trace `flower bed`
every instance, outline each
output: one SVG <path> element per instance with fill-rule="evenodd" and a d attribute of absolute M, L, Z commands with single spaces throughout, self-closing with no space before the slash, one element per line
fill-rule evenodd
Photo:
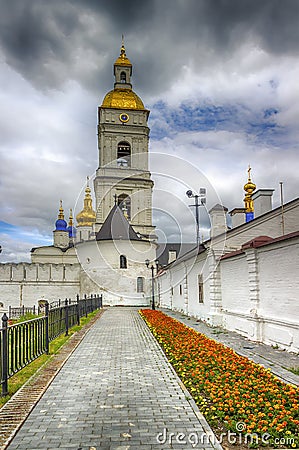
<path fill-rule="evenodd" d="M 291 444 L 283 447 L 299 447 L 298 435 L 299 415 L 299 389 L 284 383 L 272 375 L 270 371 L 244 357 L 237 354 L 231 349 L 186 326 L 180 322 L 158 311 L 148 310 L 142 310 L 140 313 L 165 352 L 169 360 L 193 397 L 202 412 L 213 427 L 219 425 L 219 421 L 225 425 L 226 429 L 234 432 L 255 433 L 260 438 L 267 433 L 269 444 L 277 446 L 283 442 Z"/>

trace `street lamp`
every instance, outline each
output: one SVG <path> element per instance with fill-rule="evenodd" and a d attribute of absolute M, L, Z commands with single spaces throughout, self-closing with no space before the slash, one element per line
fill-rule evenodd
<path fill-rule="evenodd" d="M 200 241 L 199 236 L 199 206 L 203 206 L 206 202 L 206 189 L 204 188 L 200 188 L 199 193 L 200 194 L 194 194 L 192 190 L 187 190 L 186 194 L 188 198 L 195 198 L 195 205 L 189 205 L 191 206 L 195 206 L 196 210 L 196 241 L 198 246 Z M 200 204 L 199 202 L 200 199 Z"/>
<path fill-rule="evenodd" d="M 155 310 L 155 300 L 154 281 L 154 272 L 156 268 L 156 274 L 158 271 L 159 264 L 158 260 L 155 260 L 155 266 L 153 265 L 149 266 L 150 264 L 149 258 L 145 260 L 146 267 L 150 269 L 151 271 L 151 282 L 152 300 L 152 310 Z"/>

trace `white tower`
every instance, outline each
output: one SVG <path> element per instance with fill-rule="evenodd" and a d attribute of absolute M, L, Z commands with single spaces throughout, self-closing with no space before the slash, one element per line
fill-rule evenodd
<path fill-rule="evenodd" d="M 153 234 L 154 228 L 152 224 L 152 193 L 153 183 L 148 167 L 148 154 L 149 130 L 147 123 L 149 112 L 144 106 L 140 98 L 133 92 L 131 83 L 132 65 L 126 55 L 124 44 L 122 43 L 120 55 L 114 64 L 114 74 L 115 78 L 114 89 L 107 93 L 101 105 L 98 109 L 98 132 L 99 166 L 94 183 L 96 202 L 96 232 L 100 229 L 116 201 L 124 211 L 126 216 L 136 232 L 147 237 Z"/>

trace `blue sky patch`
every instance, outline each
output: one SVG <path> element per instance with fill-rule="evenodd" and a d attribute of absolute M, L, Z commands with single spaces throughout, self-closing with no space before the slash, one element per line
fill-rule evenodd
<path fill-rule="evenodd" d="M 1 235 L 7 235 L 13 240 L 26 242 L 34 244 L 37 246 L 42 245 L 52 245 L 52 238 L 45 236 L 41 235 L 37 230 L 26 231 L 26 229 L 16 226 L 6 222 L 0 221 L 0 240 L 1 238 L 0 244 L 3 247 L 4 242 L 2 240 Z"/>
<path fill-rule="evenodd" d="M 195 131 L 218 131 L 222 130 L 227 131 L 245 133 L 256 139 L 259 144 L 273 145 L 278 140 L 281 144 L 287 137 L 287 130 L 277 124 L 277 116 L 279 112 L 277 108 L 273 107 L 258 111 L 254 111 L 242 104 L 228 105 L 215 105 L 211 104 L 199 105 L 192 105 L 185 102 L 175 109 L 170 107 L 165 103 L 159 100 L 152 108 L 151 122 L 153 123 L 151 134 L 152 139 L 159 140 L 165 137 L 171 137 L 180 132 Z"/>

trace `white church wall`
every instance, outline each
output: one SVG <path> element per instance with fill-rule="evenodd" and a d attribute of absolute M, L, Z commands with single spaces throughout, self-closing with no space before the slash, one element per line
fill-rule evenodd
<path fill-rule="evenodd" d="M 206 261 L 205 254 L 199 255 L 196 259 L 192 258 L 188 260 L 177 262 L 171 266 L 159 277 L 158 282 L 160 286 L 161 306 L 167 308 L 172 309 L 208 322 L 211 320 L 210 307 L 210 286 L 209 269 Z M 203 287 L 203 302 L 199 302 L 199 276 L 202 275 Z"/>
<path fill-rule="evenodd" d="M 251 339 L 255 339 L 255 327 L 251 320 L 250 313 L 252 307 L 249 296 L 249 289 L 248 266 L 245 253 L 228 259 L 222 260 L 220 264 L 221 280 L 222 311 L 223 313 L 223 326 L 229 330 L 238 332 L 238 333 Z"/>
<path fill-rule="evenodd" d="M 107 305 L 135 305 L 148 306 L 151 293 L 151 271 L 146 267 L 145 262 L 146 258 L 153 262 L 155 259 L 155 246 L 147 241 L 108 241 L 92 241 L 77 245 L 78 258 L 82 266 L 81 279 L 82 289 L 88 290 L 87 294 L 100 291 L 103 295 L 103 303 Z M 144 277 L 144 292 L 137 292 L 137 277 Z M 127 262 L 127 268 L 120 268 L 120 256 L 125 255 Z"/>
<path fill-rule="evenodd" d="M 259 314 L 264 318 L 263 331 L 263 340 L 269 344 L 277 344 L 284 348 L 290 349 L 299 352 L 299 319 L 298 310 L 299 274 L 299 238 L 297 238 L 268 245 L 258 249 L 259 260 L 260 309 Z"/>
<path fill-rule="evenodd" d="M 12 263 L 6 264 L 0 264 L 0 302 L 3 303 L 3 311 L 8 311 L 8 306 L 17 307 L 24 305 L 29 307 L 36 305 L 37 307 L 38 300 L 45 299 L 51 301 L 68 298 L 74 299 L 80 291 L 79 283 L 80 265 L 35 264 L 23 263 L 16 264 Z"/>
<path fill-rule="evenodd" d="M 24 272 L 25 274 L 24 268 L 24 264 L 12 264 L 12 281 L 23 281 L 24 279 Z"/>
<path fill-rule="evenodd" d="M 5 281 L 10 281 L 12 273 L 12 265 L 10 264 L 2 264 L 4 263 L 0 264 L 0 280 Z"/>
<path fill-rule="evenodd" d="M 194 265 L 188 267 L 188 314 L 194 317 L 202 319 L 200 320 L 208 321 L 210 306 L 210 292 L 209 279 L 205 256 L 200 255 L 197 259 Z M 199 293 L 199 276 L 202 276 L 203 285 L 202 302 L 200 302 Z"/>
<path fill-rule="evenodd" d="M 251 308 L 251 307 L 248 295 L 249 290 L 248 275 L 248 267 L 245 255 L 244 254 L 231 258 L 222 260 L 220 265 L 221 273 L 222 304 L 223 311 L 227 311 L 237 313 L 248 314 Z"/>
<path fill-rule="evenodd" d="M 45 264 L 49 263 L 56 264 L 78 264 L 75 247 L 71 247 L 64 251 L 58 247 L 50 246 L 45 247 L 40 247 L 35 249 L 31 254 L 31 259 L 32 263 L 38 263 Z"/>
<path fill-rule="evenodd" d="M 215 271 L 210 273 L 212 266 L 208 266 L 206 256 L 207 252 L 198 256 L 194 265 L 191 260 L 173 263 L 159 278 L 161 302 L 161 306 L 180 311 L 209 323 L 215 325 L 214 317 L 215 303 L 218 310 L 218 319 L 224 328 L 235 331 L 251 340 L 263 342 L 272 345 L 276 345 L 289 351 L 299 352 L 299 328 L 298 309 L 299 275 L 299 236 L 268 244 L 261 247 L 244 249 L 242 253 L 221 260 Z M 198 290 L 198 274 L 203 274 L 204 290 L 203 303 L 199 303 Z M 217 278 L 217 269 L 220 275 L 218 286 Z M 187 284 L 183 282 L 187 272 Z M 180 284 L 185 288 L 180 290 Z"/>
<path fill-rule="evenodd" d="M 39 264 L 36 266 L 38 270 L 38 280 L 41 281 L 50 281 L 51 279 L 51 265 L 49 264 Z"/>
<path fill-rule="evenodd" d="M 172 296 L 171 292 L 170 273 L 172 273 L 168 270 L 159 275 L 159 276 L 156 282 L 159 286 L 160 300 L 160 307 L 172 309 Z"/>
<path fill-rule="evenodd" d="M 172 273 L 172 281 L 171 285 L 172 291 L 171 289 L 172 297 L 172 309 L 178 311 L 184 312 L 184 292 L 183 286 L 185 274 L 185 269 L 182 263 L 177 265 L 174 265 L 174 266 L 171 271 Z"/>
<path fill-rule="evenodd" d="M 297 274 L 299 274 L 299 239 L 296 237 L 296 242 L 292 239 L 270 244 L 256 249 L 249 249 L 240 255 L 225 259 L 221 261 L 223 324 L 226 329 L 235 331 L 251 339 L 278 346 L 291 351 L 299 351 L 298 293 L 299 289 L 299 283 Z M 250 273 L 248 253 L 254 251 L 256 262 L 256 274 Z M 256 301 L 249 300 L 255 290 Z"/>

